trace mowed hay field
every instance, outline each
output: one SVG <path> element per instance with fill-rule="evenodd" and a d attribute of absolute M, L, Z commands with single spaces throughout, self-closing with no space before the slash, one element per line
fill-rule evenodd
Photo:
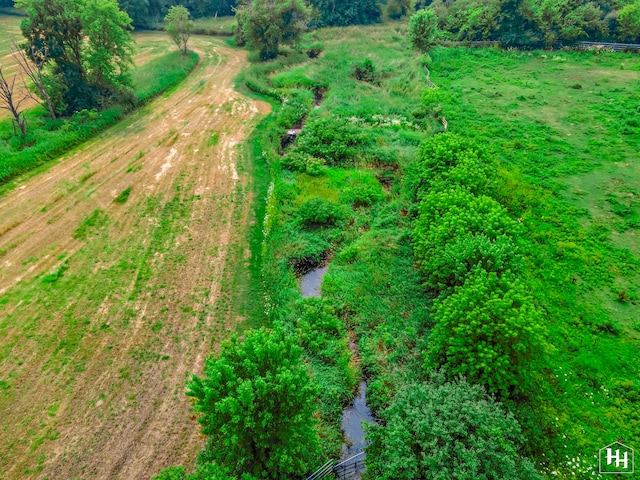
<path fill-rule="evenodd" d="M 248 261 L 247 231 L 251 218 L 252 184 L 248 159 L 239 148 L 259 118 L 270 110 L 268 104 L 247 99 L 233 90 L 233 80 L 246 63 L 246 54 L 209 37 L 193 37 L 190 45 L 200 56 L 200 62 L 186 81 L 103 133 L 51 163 L 45 171 L 14 182 L 17 186 L 0 197 L 0 458 L 0 479 L 85 478 L 121 479 L 148 478 L 166 465 L 192 463 L 203 441 L 184 394 L 184 378 L 190 372 L 200 372 L 205 358 L 241 321 L 232 308 L 229 289 L 236 265 Z M 135 35 L 141 45 L 137 61 L 144 62 L 172 48 L 160 32 Z"/>

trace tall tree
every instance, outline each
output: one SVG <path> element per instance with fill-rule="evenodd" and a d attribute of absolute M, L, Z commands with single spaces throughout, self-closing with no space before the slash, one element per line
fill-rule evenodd
<path fill-rule="evenodd" d="M 307 30 L 307 25 L 311 17 L 312 9 L 302 0 L 246 0 L 237 8 L 236 15 L 243 39 L 250 49 L 258 50 L 262 60 L 269 60 L 277 57 L 279 44 L 296 44 L 303 32 Z"/>
<path fill-rule="evenodd" d="M 130 83 L 129 72 L 132 61 L 131 19 L 120 10 L 116 0 L 24 0 L 17 5 L 24 6 L 27 17 L 20 26 L 26 39 L 25 52 L 35 64 L 41 63 L 48 72 L 44 77 L 48 94 L 53 99 L 58 111 L 69 114 L 79 110 L 103 106 L 111 97 L 122 92 Z"/>
<path fill-rule="evenodd" d="M 437 18 L 432 9 L 423 9 L 414 14 L 410 19 L 409 24 L 409 39 L 412 46 L 421 52 L 425 53 L 429 51 L 435 44 L 434 40 L 438 24 Z"/>
<path fill-rule="evenodd" d="M 243 341 L 237 336 L 222 346 L 219 356 L 207 360 L 203 377 L 194 376 L 187 384 L 187 395 L 196 398 L 195 410 L 201 414 L 200 421 L 204 434 L 210 436 L 206 450 L 200 456 L 201 463 L 214 463 L 229 469 L 236 475 L 250 474 L 260 478 L 278 479 L 295 477 L 308 471 L 309 465 L 317 459 L 318 438 L 313 425 L 314 403 L 316 389 L 310 378 L 295 336 L 288 336 L 280 327 L 273 331 L 262 330 L 251 331 Z"/>
<path fill-rule="evenodd" d="M 184 6 L 181 5 L 177 6 L 172 6 L 169 10 L 164 20 L 165 24 L 165 30 L 185 56 L 188 52 L 188 43 L 193 27 L 193 23 L 190 19 L 190 13 Z"/>
<path fill-rule="evenodd" d="M 82 13 L 82 19 L 86 41 L 86 47 L 83 52 L 84 60 L 88 73 L 88 80 L 99 89 L 100 93 L 108 96 L 114 92 L 122 92 L 131 86 L 132 79 L 130 74 L 133 63 L 132 57 L 134 49 L 134 42 L 130 33 L 133 28 L 131 19 L 128 14 L 120 9 L 116 0 L 84 0 L 85 4 Z"/>

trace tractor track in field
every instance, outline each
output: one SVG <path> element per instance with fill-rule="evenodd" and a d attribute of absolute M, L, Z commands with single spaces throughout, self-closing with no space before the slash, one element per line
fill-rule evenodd
<path fill-rule="evenodd" d="M 0 378 L 6 387 L 0 391 L 0 478 L 99 479 L 147 479 L 164 467 L 192 462 L 204 441 L 184 393 L 184 380 L 190 371 L 200 373 L 206 357 L 240 320 L 234 317 L 223 286 L 236 262 L 246 262 L 246 240 L 251 214 L 252 182 L 239 149 L 260 117 L 269 112 L 268 104 L 247 99 L 234 91 L 232 81 L 246 63 L 246 53 L 226 47 L 208 37 L 194 37 L 193 46 L 201 58 L 199 65 L 177 91 L 158 99 L 94 139 L 66 155 L 45 172 L 31 178 L 0 198 Z M 94 215 L 105 221 L 80 235 L 80 226 Z M 131 191 L 125 203 L 113 202 L 128 187 Z M 48 283 L 43 275 L 59 272 L 61 280 Z M 70 285 L 61 298 L 60 285 Z"/>

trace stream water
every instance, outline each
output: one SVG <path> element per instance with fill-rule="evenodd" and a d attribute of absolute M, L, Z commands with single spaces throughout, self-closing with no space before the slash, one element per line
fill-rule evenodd
<path fill-rule="evenodd" d="M 365 381 L 362 381 L 359 386 L 359 393 L 350 406 L 343 411 L 342 418 L 342 428 L 344 435 L 344 443 L 342 449 L 342 460 L 347 459 L 365 450 L 367 444 L 365 441 L 365 434 L 362 424 L 364 422 L 372 424 L 376 422 L 366 401 L 366 391 L 367 385 Z M 313 270 L 301 277 L 300 284 L 301 292 L 303 297 L 321 297 L 321 287 L 323 279 L 328 270 L 328 266 L 324 266 Z M 364 466 L 360 463 L 360 467 L 356 468 L 349 477 L 352 479 L 360 479 L 360 473 L 364 470 Z M 350 347 L 353 349 L 355 354 L 356 345 L 350 343 Z"/>
<path fill-rule="evenodd" d="M 342 427 L 345 437 L 345 442 L 342 448 L 343 458 L 347 458 L 363 451 L 367 444 L 365 441 L 365 433 L 362 424 L 363 422 L 374 424 L 375 420 L 369 407 L 366 402 L 366 389 L 367 385 L 365 381 L 361 381 L 359 388 L 359 394 L 354 400 L 351 406 L 343 411 L 342 420 Z"/>
<path fill-rule="evenodd" d="M 321 287 L 322 281 L 328 269 L 328 266 L 324 266 L 311 271 L 301 277 L 300 286 L 303 297 L 321 297 Z"/>

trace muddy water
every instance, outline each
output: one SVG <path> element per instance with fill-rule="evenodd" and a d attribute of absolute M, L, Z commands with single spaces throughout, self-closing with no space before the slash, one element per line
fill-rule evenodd
<path fill-rule="evenodd" d="M 303 298 L 304 297 L 321 297 L 321 285 L 324 277 L 328 270 L 328 266 L 324 266 L 316 269 L 308 273 L 301 277 L 300 285 Z"/>

